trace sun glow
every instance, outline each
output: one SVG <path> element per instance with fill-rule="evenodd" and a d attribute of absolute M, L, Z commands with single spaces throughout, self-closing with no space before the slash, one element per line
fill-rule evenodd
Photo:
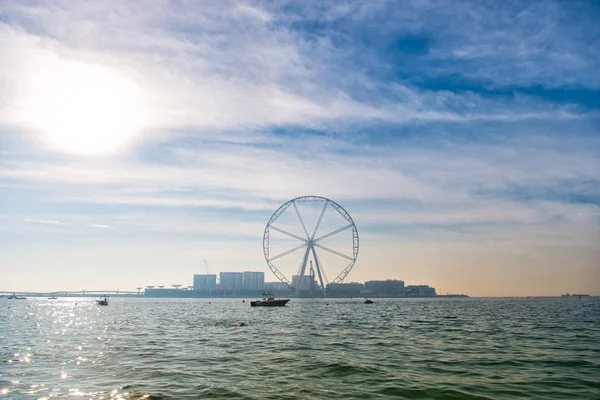
<path fill-rule="evenodd" d="M 45 137 L 51 145 L 64 151 L 79 154 L 104 154 L 113 152 L 127 145 L 143 128 L 145 116 L 142 93 L 138 86 L 132 81 L 121 76 L 114 71 L 107 68 L 80 62 L 59 61 L 45 68 L 32 83 L 32 94 L 27 112 L 28 119 L 45 133 Z"/>

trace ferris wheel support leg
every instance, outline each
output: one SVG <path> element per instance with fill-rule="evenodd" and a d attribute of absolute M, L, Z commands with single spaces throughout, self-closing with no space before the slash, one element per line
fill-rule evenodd
<path fill-rule="evenodd" d="M 306 266 L 308 262 L 309 254 L 312 247 L 312 245 L 308 245 L 303 260 L 300 274 L 298 287 L 296 289 L 296 294 L 299 294 L 303 284 L 305 271 L 306 271 Z"/>
<path fill-rule="evenodd" d="M 315 262 L 316 267 L 318 275 L 320 281 L 321 289 L 323 296 L 326 297 L 326 292 L 324 282 L 322 277 L 321 268 L 321 267 L 313 245 L 311 248 Z"/>

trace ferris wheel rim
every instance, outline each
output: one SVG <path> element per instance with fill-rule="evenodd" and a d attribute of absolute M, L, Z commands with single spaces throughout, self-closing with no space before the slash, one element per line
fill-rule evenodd
<path fill-rule="evenodd" d="M 300 196 L 289 200 L 282 204 L 271 216 L 265 227 L 263 238 L 263 252 L 268 266 L 278 279 L 292 288 L 292 286 L 289 280 L 272 262 L 274 258 L 269 258 L 269 247 L 270 237 L 269 239 L 270 228 L 281 231 L 272 225 L 275 220 L 281 215 L 293 204 L 297 214 L 296 202 L 314 202 L 323 201 L 327 204 L 331 204 L 342 217 L 346 219 L 350 224 L 333 233 L 334 234 L 338 233 L 342 230 L 352 228 L 352 239 L 353 255 L 350 263 L 329 283 L 341 283 L 353 268 L 357 260 L 360 244 L 359 239 L 358 230 L 354 221 L 348 212 L 338 203 L 328 198 L 314 195 L 308 195 L 306 196 Z M 308 241 L 315 242 L 314 245 L 318 247 L 324 247 L 315 243 L 332 235 L 325 235 L 317 239 L 313 239 L 319 226 L 318 222 L 313 233 L 312 237 L 307 237 Z M 305 226 L 301 218 L 299 218 L 305 232 L 309 236 Z M 295 234 L 290 236 L 298 238 L 296 239 L 305 240 Z M 294 251 L 307 246 L 300 246 L 291 250 Z M 322 214 L 326 211 L 324 207 Z M 285 233 L 290 235 L 290 232 Z M 349 256 L 344 257 L 349 258 Z"/>

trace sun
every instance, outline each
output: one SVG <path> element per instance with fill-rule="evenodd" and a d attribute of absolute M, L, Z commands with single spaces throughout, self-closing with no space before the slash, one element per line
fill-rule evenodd
<path fill-rule="evenodd" d="M 48 143 L 58 149 L 75 154 L 96 155 L 111 153 L 129 144 L 144 126 L 145 114 L 142 92 L 133 81 L 120 75 L 115 71 L 105 67 L 72 61 L 58 61 L 44 69 L 32 83 L 28 119 L 43 132 Z"/>

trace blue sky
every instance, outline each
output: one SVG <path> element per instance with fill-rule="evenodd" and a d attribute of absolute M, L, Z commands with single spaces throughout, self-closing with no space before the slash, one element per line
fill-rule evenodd
<path fill-rule="evenodd" d="M 0 290 L 120 289 L 171 283 L 191 284 L 192 274 L 204 272 L 204 258 L 214 271 L 263 270 L 273 280 L 262 255 L 262 233 L 271 214 L 288 199 L 304 195 L 326 196 L 345 207 L 357 224 L 362 242 L 358 261 L 346 281 L 392 278 L 473 295 L 539 295 L 581 292 L 600 294 L 600 99 L 600 7 L 595 1 L 482 2 L 408 1 L 165 2 L 77 1 L 0 2 L 0 236 Z"/>

